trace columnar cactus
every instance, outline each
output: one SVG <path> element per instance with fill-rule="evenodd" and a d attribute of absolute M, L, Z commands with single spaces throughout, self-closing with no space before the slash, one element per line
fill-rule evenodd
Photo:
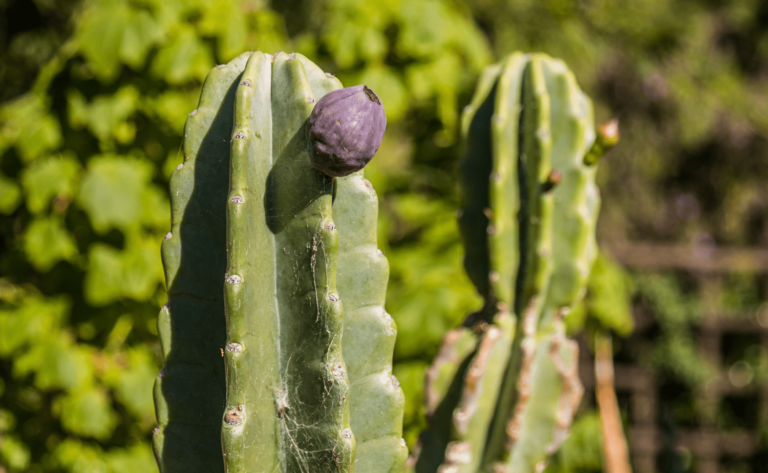
<path fill-rule="evenodd" d="M 205 82 L 198 109 L 191 113 L 185 128 L 184 160 L 171 178 L 172 228 L 162 246 L 169 298 L 157 321 L 166 363 L 154 387 L 158 426 L 153 439 L 160 472 L 353 472 L 399 472 L 408 454 L 400 434 L 404 399 L 390 368 L 396 328 L 383 307 L 388 271 L 386 259 L 376 246 L 377 196 L 361 172 L 335 179 L 313 168 L 307 123 L 317 100 L 342 86 L 338 80 L 299 54 L 268 54 L 246 53 L 212 71 Z"/>
<path fill-rule="evenodd" d="M 548 455 L 554 452 L 566 436 L 583 391 L 577 375 L 577 346 L 565 337 L 562 319 L 581 298 L 597 250 L 594 233 L 600 197 L 594 182 L 595 163 L 617 140 L 616 123 L 601 127 L 596 140 L 591 103 L 564 64 L 545 55 L 516 53 L 484 71 L 471 104 L 464 111 L 462 125 L 465 153 L 460 172 L 464 201 L 458 219 L 466 248 L 465 269 L 485 301 L 483 310 L 468 317 L 462 327 L 449 333 L 432 367 L 427 372 L 426 401 L 431 428 L 421 436 L 420 450 L 412 459 L 412 468 L 419 473 L 530 473 L 543 470 Z"/>

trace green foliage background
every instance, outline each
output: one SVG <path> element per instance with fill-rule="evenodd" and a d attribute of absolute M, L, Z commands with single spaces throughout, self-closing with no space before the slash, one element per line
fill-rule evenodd
<path fill-rule="evenodd" d="M 460 266 L 463 254 L 454 215 L 458 200 L 455 177 L 457 122 L 482 67 L 513 50 L 540 50 L 565 60 L 595 102 L 597 118 L 620 117 L 623 139 L 599 173 L 604 203 L 599 238 L 605 242 L 636 239 L 754 245 L 767 242 L 768 165 L 764 159 L 768 132 L 768 97 L 764 78 L 768 68 L 768 5 L 757 0 L 722 1 L 664 0 L 518 0 L 283 0 L 1 0 L 0 69 L 0 472 L 133 472 L 155 470 L 149 440 L 153 426 L 151 386 L 160 366 L 155 317 L 165 298 L 159 252 L 160 243 L 169 226 L 167 178 L 180 162 L 183 123 L 197 101 L 202 81 L 210 69 L 248 49 L 300 51 L 348 84 L 366 83 L 384 99 L 390 126 L 377 158 L 366 170 L 381 198 L 380 243 L 392 265 L 387 308 L 397 322 L 396 373 L 407 393 L 406 440 L 412 445 L 422 424 L 421 391 L 423 373 L 445 333 L 481 304 Z M 596 421 L 588 416 L 576 432 L 594 432 Z M 625 322 L 607 325 L 620 333 L 629 329 Z M 591 308 L 599 321 L 604 300 Z M 648 291 L 665 289 L 649 281 Z M 587 434 L 573 436 L 576 446 Z"/>

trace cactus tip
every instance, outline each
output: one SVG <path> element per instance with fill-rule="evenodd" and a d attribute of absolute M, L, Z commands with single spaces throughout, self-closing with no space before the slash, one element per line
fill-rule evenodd
<path fill-rule="evenodd" d="M 598 126 L 598 133 L 607 141 L 614 144 L 618 141 L 619 137 L 619 121 L 616 117 L 605 122 Z"/>
<path fill-rule="evenodd" d="M 617 144 L 619 140 L 619 120 L 615 118 L 605 122 L 597 127 L 597 136 L 594 143 L 591 148 L 586 154 L 584 158 L 584 163 L 588 165 L 596 164 L 602 156 L 606 154 L 609 150 Z"/>

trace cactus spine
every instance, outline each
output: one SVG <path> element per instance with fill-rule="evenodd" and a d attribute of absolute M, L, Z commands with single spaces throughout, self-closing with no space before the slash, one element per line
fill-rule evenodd
<path fill-rule="evenodd" d="M 191 114 L 185 129 L 185 163 L 177 168 L 171 182 L 173 229 L 162 247 L 170 300 L 158 320 L 166 365 L 154 389 L 159 426 L 153 442 L 161 472 L 352 472 L 355 459 L 355 436 L 365 439 L 356 461 L 378 465 L 369 471 L 397 471 L 407 453 L 400 443 L 403 396 L 390 371 L 395 327 L 383 310 L 387 272 L 386 259 L 376 250 L 375 225 L 377 208 L 372 190 L 359 202 L 362 173 L 335 181 L 311 168 L 305 125 L 317 99 L 342 85 L 300 54 L 247 53 L 211 72 L 204 85 L 199 108 Z M 372 413 L 350 420 L 349 403 L 353 397 L 361 405 L 378 403 L 389 422 L 382 424 Z M 349 298 L 351 330 L 343 332 L 342 297 Z M 350 347 L 350 381 L 341 346 Z M 361 348 L 369 338 L 377 340 L 372 354 Z M 343 225 L 343 239 L 333 220 L 335 211 Z M 343 284 L 336 287 L 337 271 Z"/>
<path fill-rule="evenodd" d="M 600 198 L 594 183 L 595 163 L 616 141 L 615 129 L 612 138 L 603 127 L 596 141 L 591 104 L 563 63 L 540 54 L 527 55 L 516 53 L 484 71 L 471 104 L 465 110 L 461 124 L 466 153 L 461 165 L 463 200 L 459 221 L 466 248 L 465 269 L 485 301 L 482 311 L 469 315 L 463 327 L 449 333 L 433 366 L 427 372 L 427 408 L 431 426 L 421 437 L 421 451 L 414 465 L 417 473 L 533 472 L 542 470 L 548 457 L 565 438 L 583 390 L 577 376 L 577 345 L 565 337 L 562 318 L 581 298 L 596 252 L 595 227 Z"/>

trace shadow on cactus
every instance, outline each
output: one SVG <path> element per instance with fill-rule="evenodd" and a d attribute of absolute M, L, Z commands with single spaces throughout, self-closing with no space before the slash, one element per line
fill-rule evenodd
<path fill-rule="evenodd" d="M 158 320 L 165 365 L 154 387 L 158 425 L 153 440 L 160 472 L 352 472 L 399 472 L 408 454 L 401 437 L 404 397 L 390 366 L 397 327 L 383 308 L 389 267 L 376 242 L 377 196 L 361 169 L 374 156 L 386 127 L 381 100 L 370 90 L 361 86 L 343 89 L 340 82 L 300 54 L 247 53 L 211 71 L 204 85 L 198 108 L 190 114 L 185 129 L 184 160 L 171 177 L 172 228 L 162 246 L 169 298 Z"/>
<path fill-rule="evenodd" d="M 514 54 L 483 72 L 471 104 L 464 109 L 462 131 L 465 150 L 459 173 L 463 192 L 459 223 L 465 246 L 465 269 L 485 301 L 482 311 L 469 315 L 461 328 L 449 332 L 433 365 L 427 370 L 425 395 L 430 429 L 423 433 L 406 469 L 420 473 L 532 473 L 544 470 L 548 456 L 555 452 L 566 436 L 583 391 L 577 372 L 578 349 L 565 335 L 563 319 L 583 296 L 589 272 L 597 254 L 595 230 L 600 198 L 594 181 L 597 161 L 618 141 L 618 123 L 610 122 L 594 130 L 592 104 L 579 88 L 573 75 L 562 62 L 541 54 Z"/>

